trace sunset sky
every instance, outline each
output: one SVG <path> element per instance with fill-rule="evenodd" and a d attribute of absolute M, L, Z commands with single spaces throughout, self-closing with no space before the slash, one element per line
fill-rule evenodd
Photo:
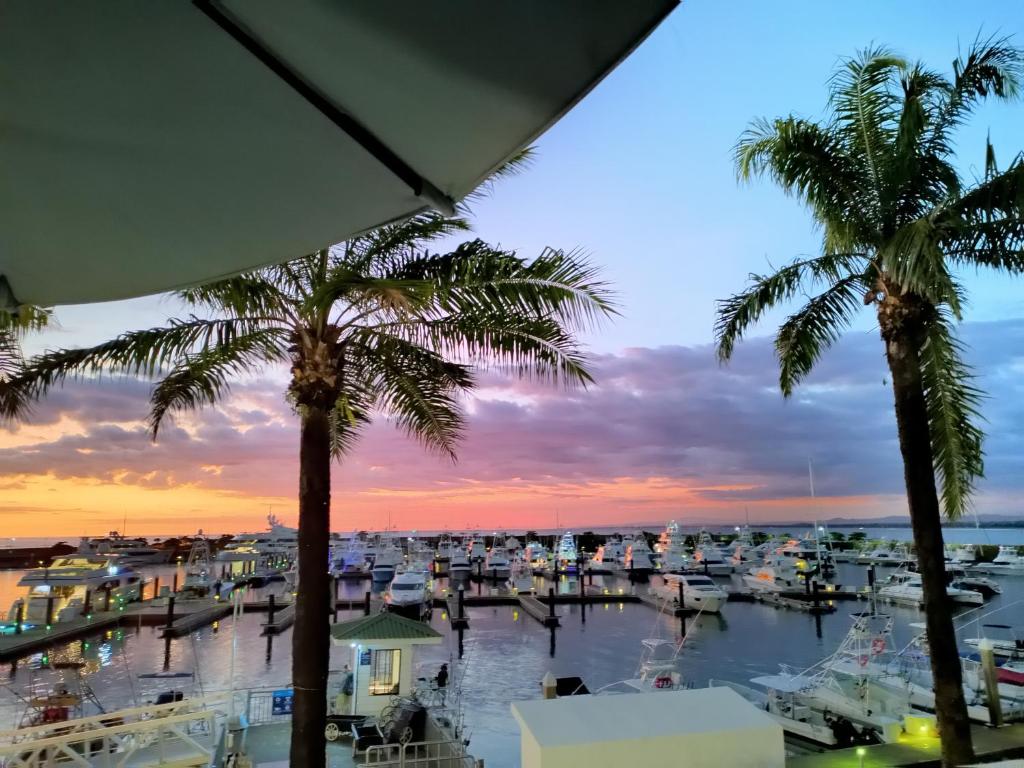
<path fill-rule="evenodd" d="M 978 34 L 1012 34 L 1024 46 L 1024 17 L 1019 2 L 722 2 L 691 0 L 676 11 L 639 50 L 539 142 L 535 166 L 474 207 L 477 235 L 529 256 L 548 246 L 585 249 L 619 291 L 623 317 L 588 336 L 597 385 L 584 392 L 562 390 L 488 374 L 470 409 L 470 430 L 457 465 L 426 454 L 382 420 L 371 429 L 351 459 L 334 473 L 333 529 L 396 527 L 403 529 L 580 527 L 638 523 L 804 519 L 904 514 L 906 509 L 889 388 L 880 344 L 869 312 L 788 403 L 779 395 L 770 338 L 751 338 L 727 368 L 718 367 L 711 345 L 714 301 L 742 288 L 747 274 L 816 250 L 817 237 L 804 210 L 766 183 L 737 185 L 731 162 L 731 146 L 752 117 L 794 113 L 814 117 L 823 112 L 827 80 L 838 58 L 877 42 L 942 69 Z M 224 405 L 179 419 L 154 444 L 144 432 L 148 383 L 123 379 L 70 383 L 40 404 L 29 423 L 0 430 L 0 529 L 3 536 L 70 536 L 126 527 L 134 535 L 259 530 L 269 508 L 292 524 L 296 515 L 298 422 L 283 401 L 284 371 L 271 370 L 260 380 L 241 382 Z M 1020 515 L 1024 445 L 1024 283 L 970 274 L 971 301 L 963 334 L 987 391 L 987 478 L 979 485 L 978 512 Z M 153 297 L 124 302 L 58 309 L 61 328 L 28 340 L 29 351 L 94 343 L 124 330 L 160 324 L 178 310 L 172 299 Z M 959 139 L 961 167 L 970 176 L 982 170 L 987 131 L 1003 164 L 1024 148 L 1024 104 L 986 106 Z M 808 499 L 807 463 L 813 460 L 817 499 Z"/>

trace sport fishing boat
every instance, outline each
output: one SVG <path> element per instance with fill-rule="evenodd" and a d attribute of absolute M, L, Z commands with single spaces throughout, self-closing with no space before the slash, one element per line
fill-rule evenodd
<path fill-rule="evenodd" d="M 444 531 L 439 538 L 435 556 L 436 561 L 443 563 L 449 562 L 456 546 L 450 533 Z"/>
<path fill-rule="evenodd" d="M 367 557 L 368 541 L 356 534 L 346 538 L 342 539 L 332 546 L 331 555 L 331 574 L 336 577 L 348 574 L 356 574 L 365 573 L 369 567 Z"/>
<path fill-rule="evenodd" d="M 472 566 L 470 559 L 465 549 L 460 546 L 456 546 L 450 554 L 448 570 L 450 578 L 454 580 L 466 578 L 471 574 Z"/>
<path fill-rule="evenodd" d="M 877 684 L 879 660 L 894 653 L 891 641 L 892 617 L 884 614 L 853 613 L 854 624 L 834 654 L 801 673 L 783 666 L 780 674 L 753 678 L 751 682 L 767 691 L 764 700 L 767 711 L 787 732 L 825 744 L 849 743 L 854 739 L 887 743 L 895 741 L 904 731 L 904 719 L 913 713 L 908 692 Z"/>
<path fill-rule="evenodd" d="M 510 574 L 510 563 L 505 543 L 505 537 L 500 534 L 496 534 L 492 540 L 492 545 L 485 558 L 483 566 L 483 576 L 494 579 L 507 579 Z"/>
<path fill-rule="evenodd" d="M 997 575 L 1024 575 L 1024 556 L 1020 555 L 1016 546 L 1001 545 L 994 560 L 990 562 L 981 562 L 974 565 L 972 570 Z"/>
<path fill-rule="evenodd" d="M 908 571 L 902 570 L 892 574 L 887 582 L 877 590 L 878 598 L 900 605 L 905 605 L 915 607 L 924 607 L 924 592 L 920 574 Z M 948 598 L 955 604 L 966 605 L 984 605 L 984 596 L 979 592 L 948 586 L 946 590 Z"/>
<path fill-rule="evenodd" d="M 145 538 L 126 538 L 116 531 L 111 531 L 106 538 L 91 538 L 83 537 L 80 541 L 78 548 L 79 554 L 94 556 L 116 556 L 122 565 L 136 566 L 167 563 L 172 553 L 172 549 L 160 549 L 150 546 Z"/>
<path fill-rule="evenodd" d="M 982 635 L 975 638 L 964 638 L 963 643 L 973 648 L 978 649 L 982 640 L 987 639 L 991 644 L 995 655 L 1016 659 L 1024 659 L 1024 628 L 1018 628 L 1005 624 L 983 624 L 981 627 Z"/>
<path fill-rule="evenodd" d="M 472 563 L 483 562 L 486 557 L 487 549 L 485 539 L 478 533 L 474 533 L 467 537 L 466 551 Z"/>
<path fill-rule="evenodd" d="M 560 539 L 555 552 L 554 561 L 554 566 L 557 571 L 574 573 L 577 569 L 577 561 L 578 555 L 574 537 L 571 532 L 567 531 Z"/>
<path fill-rule="evenodd" d="M 697 574 L 664 574 L 660 584 L 655 584 L 650 587 L 650 592 L 660 598 L 678 603 L 681 589 L 682 593 L 682 607 L 692 610 L 708 613 L 719 613 L 728 599 L 728 593 L 708 576 Z"/>
<path fill-rule="evenodd" d="M 527 543 L 523 551 L 523 559 L 534 568 L 543 568 L 547 567 L 550 553 L 544 545 L 538 541 L 532 541 Z"/>
<path fill-rule="evenodd" d="M 599 548 L 593 561 L 601 566 L 608 568 L 621 567 L 625 561 L 626 551 L 626 547 L 621 537 L 617 536 L 609 536 L 603 545 Z"/>
<path fill-rule="evenodd" d="M 753 592 L 762 593 L 778 593 L 805 589 L 806 572 L 799 570 L 793 562 L 784 561 L 776 556 L 770 556 L 763 565 L 751 568 L 748 572 L 742 575 L 743 584 Z"/>
<path fill-rule="evenodd" d="M 657 560 L 659 568 L 662 573 L 679 573 L 685 571 L 690 565 L 690 559 L 686 547 L 685 537 L 681 533 L 678 523 L 672 519 L 667 525 L 665 531 L 660 535 L 657 547 Z"/>
<path fill-rule="evenodd" d="M 710 574 L 723 575 L 732 573 L 734 569 L 732 562 L 723 557 L 720 549 L 714 542 L 709 532 L 705 529 L 700 529 L 691 566 L 693 570 Z"/>
<path fill-rule="evenodd" d="M 428 575 L 421 570 L 401 568 L 395 575 L 384 594 L 384 600 L 387 610 L 396 612 L 414 618 L 418 619 L 429 613 L 432 607 L 432 583 Z"/>
<path fill-rule="evenodd" d="M 533 573 L 531 567 L 523 560 L 517 557 L 512 563 L 509 576 L 506 583 L 510 591 L 514 592 L 527 594 L 533 592 L 535 588 L 533 580 Z"/>
<path fill-rule="evenodd" d="M 397 569 L 404 561 L 404 556 L 401 547 L 390 537 L 381 537 L 376 546 L 376 552 L 371 570 L 371 577 L 372 581 L 379 584 L 388 583 L 394 578 Z"/>
<path fill-rule="evenodd" d="M 756 549 L 749 526 L 738 529 L 738 536 L 723 549 L 723 556 L 733 564 L 735 570 L 740 570 L 753 564 L 763 557 Z"/>
<path fill-rule="evenodd" d="M 908 561 L 909 555 L 904 545 L 898 545 L 891 547 L 883 543 L 872 549 L 864 551 L 857 559 L 858 564 L 888 565 L 897 566 Z"/>
<path fill-rule="evenodd" d="M 631 538 L 624 540 L 626 551 L 624 563 L 624 568 L 634 574 L 641 575 L 648 574 L 656 570 L 657 565 L 656 556 L 648 544 L 645 536 L 641 533 Z"/>
<path fill-rule="evenodd" d="M 226 596 L 234 587 L 234 582 L 219 576 L 212 557 L 209 542 L 200 531 L 191 546 L 185 570 L 185 576 L 179 593 L 180 597 L 191 598 L 220 597 Z"/>
<path fill-rule="evenodd" d="M 15 619 L 21 606 L 22 624 L 45 625 L 48 617 L 52 624 L 77 619 L 93 610 L 105 609 L 107 590 L 111 595 L 111 608 L 140 598 L 142 582 L 133 567 L 121 564 L 115 556 L 70 555 L 56 558 L 51 565 L 27 570 L 17 584 L 27 588 L 27 594 L 14 602 L 8 615 L 10 619 Z"/>
<path fill-rule="evenodd" d="M 953 562 L 962 565 L 974 565 L 978 559 L 977 549 L 974 545 L 966 544 L 955 548 L 953 552 Z"/>

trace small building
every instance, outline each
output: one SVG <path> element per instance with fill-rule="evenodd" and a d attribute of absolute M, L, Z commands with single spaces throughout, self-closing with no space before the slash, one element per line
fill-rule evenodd
<path fill-rule="evenodd" d="M 784 768 L 785 757 L 782 726 L 730 688 L 715 688 L 601 696 L 585 695 L 515 702 L 510 706 L 521 730 L 521 768 L 552 768 L 576 765 L 592 768 L 619 768 L 630 765 L 671 768 Z"/>
<path fill-rule="evenodd" d="M 416 646 L 441 644 L 443 636 L 426 624 L 389 612 L 383 612 L 333 625 L 331 629 L 332 640 L 337 645 L 348 645 L 352 650 L 352 659 L 349 665 L 352 671 L 351 695 L 339 692 L 340 700 L 336 700 L 335 710 L 353 714 L 375 715 L 388 704 L 391 696 L 408 696 L 414 689 L 413 672 L 414 650 Z"/>

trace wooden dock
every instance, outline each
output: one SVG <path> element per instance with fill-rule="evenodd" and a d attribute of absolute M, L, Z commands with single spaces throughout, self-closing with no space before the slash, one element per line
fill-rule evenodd
<path fill-rule="evenodd" d="M 187 602 L 175 606 L 175 612 L 172 623 L 162 627 L 161 637 L 177 638 L 210 624 L 231 613 L 232 607 L 230 601 L 209 601 L 203 600 L 201 606 L 189 606 Z"/>
<path fill-rule="evenodd" d="M 44 627 L 37 627 L 18 633 L 0 637 L 0 663 L 18 659 L 55 644 L 72 641 L 118 625 L 124 614 L 120 610 L 92 614 L 91 618 L 82 617 L 71 621 L 60 622 L 51 626 L 49 630 Z"/>
<path fill-rule="evenodd" d="M 892 766 L 903 766 L 919 768 L 939 768 L 941 764 L 941 751 L 938 737 L 905 736 L 895 743 L 828 751 L 789 758 L 786 763 L 787 768 L 872 768 L 888 768 Z M 972 738 L 978 762 L 990 762 L 996 759 L 1010 759 L 1024 757 L 1024 722 L 996 729 L 977 725 L 972 726 Z M 863 754 L 858 754 L 858 749 L 863 750 Z"/>
<path fill-rule="evenodd" d="M 272 620 L 269 620 L 262 625 L 261 635 L 265 636 L 272 635 L 277 635 L 292 625 L 295 620 L 295 603 L 288 603 L 281 606 L 275 613 Z"/>
<path fill-rule="evenodd" d="M 543 603 L 535 596 L 531 594 L 521 594 L 516 597 L 520 607 L 523 611 L 546 627 L 556 627 L 560 626 L 560 619 L 558 615 L 553 612 L 553 602 L 547 606 Z"/>

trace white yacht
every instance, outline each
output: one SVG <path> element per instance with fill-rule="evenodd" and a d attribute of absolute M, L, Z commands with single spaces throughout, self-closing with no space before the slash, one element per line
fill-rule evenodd
<path fill-rule="evenodd" d="M 121 564 L 116 557 L 100 556 L 71 555 L 56 558 L 51 565 L 27 570 L 17 584 L 28 589 L 27 595 L 14 602 L 8 615 L 13 620 L 18 614 L 18 607 L 22 605 L 22 623 L 33 625 L 44 625 L 48 616 L 53 623 L 75 620 L 86 614 L 87 610 L 103 610 L 106 606 L 106 593 L 110 590 L 112 608 L 140 598 L 142 582 L 132 567 Z"/>
<path fill-rule="evenodd" d="M 877 590 L 877 596 L 881 599 L 886 600 L 895 604 L 916 607 L 923 607 L 924 601 L 924 592 L 920 575 L 909 571 L 898 571 L 891 575 L 888 581 Z M 947 597 L 954 603 L 965 605 L 984 605 L 984 599 L 982 594 L 972 590 L 960 589 L 953 587 L 946 587 Z"/>
<path fill-rule="evenodd" d="M 626 548 L 624 566 L 627 571 L 639 574 L 649 573 L 656 570 L 657 563 L 655 554 L 651 549 L 644 535 L 640 533 L 635 536 L 624 541 Z"/>
<path fill-rule="evenodd" d="M 714 542 L 709 532 L 705 529 L 701 529 L 697 540 L 691 568 L 708 574 L 716 574 L 720 575 L 733 573 L 734 568 L 733 563 L 723 557 L 720 549 Z"/>
<path fill-rule="evenodd" d="M 667 525 L 665 531 L 660 535 L 657 547 L 657 559 L 661 573 L 679 573 L 685 571 L 690 565 L 690 559 L 686 547 L 685 536 L 683 536 L 676 521 L 672 520 Z"/>
<path fill-rule="evenodd" d="M 977 548 L 973 545 L 966 544 L 956 547 L 953 552 L 953 561 L 958 564 L 965 565 L 970 565 L 975 563 L 978 559 Z"/>
<path fill-rule="evenodd" d="M 450 561 L 452 555 L 456 548 L 455 543 L 450 533 L 445 532 L 440 535 L 435 556 L 435 559 L 439 562 L 446 563 Z"/>
<path fill-rule="evenodd" d="M 449 559 L 448 571 L 451 578 L 454 579 L 466 578 L 471 574 L 472 564 L 465 548 L 456 545 L 452 550 Z"/>
<path fill-rule="evenodd" d="M 1024 628 L 1019 629 L 1007 624 L 985 624 L 981 626 L 982 637 L 966 638 L 962 641 L 967 645 L 977 650 L 982 639 L 988 639 L 991 643 L 994 654 L 1007 657 L 1024 659 Z"/>
<path fill-rule="evenodd" d="M 527 594 L 532 593 L 535 589 L 532 570 L 528 563 L 520 558 L 513 560 L 509 576 L 507 580 L 507 585 L 510 590 L 514 592 Z"/>
<path fill-rule="evenodd" d="M 986 577 L 973 568 L 969 569 L 947 562 L 946 569 L 949 586 L 961 589 L 973 590 L 981 593 L 984 597 L 988 598 L 1002 593 L 1002 586 L 994 579 Z"/>
<path fill-rule="evenodd" d="M 428 575 L 421 570 L 407 570 L 403 568 L 396 573 L 384 594 L 384 601 L 388 610 L 397 612 L 415 618 L 420 618 L 429 612 L 432 606 L 432 584 Z"/>
<path fill-rule="evenodd" d="M 769 557 L 763 565 L 752 568 L 741 577 L 744 585 L 754 592 L 780 593 L 805 589 L 805 575 L 793 562 L 788 562 L 776 557 Z"/>
<path fill-rule="evenodd" d="M 532 541 L 527 543 L 523 551 L 523 559 L 534 568 L 543 568 L 547 566 L 550 555 L 549 550 L 543 544 L 538 541 Z"/>
<path fill-rule="evenodd" d="M 209 542 L 205 539 L 200 531 L 198 536 L 193 540 L 185 569 L 185 576 L 180 591 L 180 596 L 185 597 L 202 598 L 211 596 L 216 597 L 226 596 L 235 585 L 232 581 L 219 576 L 212 557 Z"/>
<path fill-rule="evenodd" d="M 742 569 L 756 563 L 760 556 L 754 544 L 752 535 L 749 526 L 745 526 L 738 531 L 737 537 L 723 549 L 723 556 L 732 563 L 735 569 Z"/>
<path fill-rule="evenodd" d="M 858 557 L 856 562 L 863 564 L 886 565 L 898 566 L 909 561 L 909 554 L 905 545 L 900 544 L 890 547 L 889 545 L 882 543 L 873 548 L 863 551 Z"/>
<path fill-rule="evenodd" d="M 998 554 L 992 562 L 981 562 L 973 566 L 973 570 L 993 574 L 1016 575 L 1024 575 L 1024 556 L 1018 553 L 1018 547 L 1003 545 L 999 547 Z"/>
<path fill-rule="evenodd" d="M 168 562 L 172 553 L 172 549 L 159 549 L 149 545 L 145 538 L 126 538 L 116 531 L 111 531 L 106 538 L 81 538 L 78 549 L 79 554 L 98 556 L 116 556 L 121 564 L 134 566 L 139 565 L 162 564 Z"/>
<path fill-rule="evenodd" d="M 496 579 L 507 579 L 510 574 L 510 563 L 505 542 L 505 537 L 500 534 L 496 534 L 492 540 L 492 545 L 486 556 L 483 566 L 483 575 L 489 578 Z"/>
<path fill-rule="evenodd" d="M 380 583 L 389 583 L 394 577 L 397 569 L 404 561 L 404 556 L 401 548 L 391 537 L 381 537 L 376 546 L 376 551 L 371 571 L 372 582 Z"/>
<path fill-rule="evenodd" d="M 650 592 L 663 599 L 679 602 L 680 586 L 682 590 L 683 607 L 692 610 L 708 613 L 719 613 L 722 607 L 728 599 L 728 593 L 708 576 L 697 574 L 665 574 L 661 584 L 652 585 Z"/>
<path fill-rule="evenodd" d="M 474 533 L 467 538 L 466 551 L 472 563 L 485 561 L 487 550 L 485 539 L 478 533 Z"/>
<path fill-rule="evenodd" d="M 347 574 L 365 573 L 369 566 L 367 559 L 368 540 L 356 533 L 351 536 L 340 540 L 332 547 L 331 556 L 331 573 L 335 576 L 341 576 Z"/>
<path fill-rule="evenodd" d="M 559 541 L 555 554 L 555 567 L 557 571 L 571 572 L 575 572 L 577 568 L 577 561 L 578 555 L 574 537 L 571 532 L 565 532 Z"/>

